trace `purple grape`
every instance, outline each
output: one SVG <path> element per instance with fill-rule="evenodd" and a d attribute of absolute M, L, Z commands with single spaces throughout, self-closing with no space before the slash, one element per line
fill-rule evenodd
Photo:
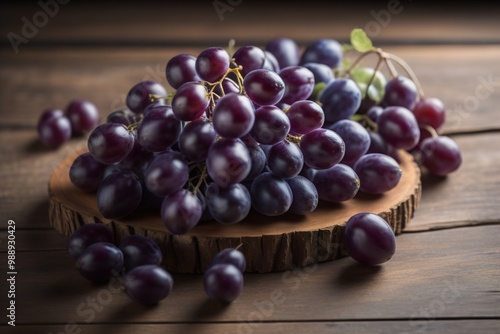
<path fill-rule="evenodd" d="M 290 129 L 290 122 L 286 114 L 278 108 L 273 106 L 260 106 L 255 112 L 255 120 L 250 133 L 253 138 L 259 143 L 266 145 L 274 144 L 285 139 Z"/>
<path fill-rule="evenodd" d="M 250 46 L 242 46 L 236 51 L 232 57 L 237 65 L 242 66 L 242 70 L 240 72 L 243 77 L 246 77 L 247 74 L 254 70 L 258 69 L 262 69 L 265 63 L 266 57 L 264 51 L 258 47 L 249 45 Z"/>
<path fill-rule="evenodd" d="M 388 81 L 385 87 L 385 92 L 384 97 L 381 104 L 386 107 L 391 106 L 398 106 L 406 108 L 412 110 L 415 106 L 419 97 L 418 90 L 414 82 L 408 78 L 404 76 L 399 76 L 395 78 Z"/>
<path fill-rule="evenodd" d="M 87 133 L 91 131 L 98 125 L 100 120 L 100 116 L 97 108 L 94 104 L 87 100 L 79 99 L 75 99 L 70 102 L 67 108 L 65 113 L 67 118 L 70 120 L 72 128 L 72 133 L 75 135 L 81 135 Z"/>
<path fill-rule="evenodd" d="M 204 85 L 198 82 L 188 82 L 179 87 L 174 96 L 172 102 L 172 110 L 176 118 L 183 121 L 192 121 L 201 117 L 208 107 L 210 103 L 207 90 Z"/>
<path fill-rule="evenodd" d="M 102 242 L 113 243 L 113 236 L 109 228 L 103 224 L 95 224 L 86 224 L 80 227 L 69 237 L 67 245 L 67 250 L 69 254 L 74 260 L 78 260 L 86 248 L 95 243 Z"/>
<path fill-rule="evenodd" d="M 208 173 L 212 180 L 222 187 L 227 187 L 233 184 L 238 183 L 245 179 L 249 173 L 251 168 L 251 161 L 249 152 L 242 140 L 236 139 L 223 138 L 213 143 L 209 151 L 206 163 Z"/>
<path fill-rule="evenodd" d="M 169 60 L 166 66 L 166 78 L 169 84 L 175 89 L 177 89 L 184 84 L 188 82 L 195 81 L 201 81 L 201 79 L 198 75 L 196 71 L 196 57 L 186 54 L 180 54 L 175 56 Z"/>
<path fill-rule="evenodd" d="M 344 234 L 344 241 L 347 252 L 354 260 L 367 265 L 377 265 L 386 262 L 391 259 L 395 252 L 396 246 L 395 235 L 387 221 L 375 214 L 362 212 L 351 217 L 346 223 Z"/>
<path fill-rule="evenodd" d="M 317 170 L 314 173 L 312 181 L 317 190 L 320 199 L 329 202 L 336 203 L 350 200 L 356 195 L 360 187 L 360 181 L 357 175 L 351 167 L 343 164 L 338 164 L 327 169 Z"/>
<path fill-rule="evenodd" d="M 149 238 L 136 234 L 125 237 L 121 242 L 119 247 L 124 256 L 124 265 L 126 270 L 129 271 L 137 267 L 145 265 L 160 265 L 162 261 L 162 253 L 158 244 Z"/>
<path fill-rule="evenodd" d="M 107 242 L 98 242 L 87 247 L 79 258 L 76 264 L 76 267 L 85 278 L 93 282 L 103 282 L 108 281 L 113 277 L 118 276 L 123 267 L 123 253 L 114 245 Z"/>
<path fill-rule="evenodd" d="M 345 152 L 345 145 L 341 137 L 331 130 L 320 128 L 303 135 L 300 141 L 300 145 L 304 158 L 304 162 L 310 167 L 318 169 L 326 169 L 338 163 L 343 159 Z"/>
<path fill-rule="evenodd" d="M 292 192 L 293 200 L 289 210 L 289 212 L 300 215 L 306 215 L 314 211 L 318 204 L 318 199 L 319 199 L 317 190 L 313 183 L 305 177 L 299 175 L 292 178 L 286 180 Z"/>
<path fill-rule="evenodd" d="M 299 174 L 300 176 L 304 176 L 307 179 L 312 182 L 314 175 L 317 170 L 308 166 L 305 163 L 302 170 Z"/>
<path fill-rule="evenodd" d="M 282 99 L 285 91 L 285 84 L 279 75 L 273 71 L 265 69 L 256 69 L 247 74 L 244 79 L 244 85 L 245 91 L 249 98 L 255 103 L 259 105 L 274 105 Z"/>
<path fill-rule="evenodd" d="M 420 135 L 418 144 L 411 150 L 409 151 L 413 154 L 421 154 L 421 150 L 423 142 L 427 139 L 433 137 L 434 132 L 428 131 L 430 130 L 428 126 L 424 127 L 419 127 Z"/>
<path fill-rule="evenodd" d="M 248 214 L 251 208 L 251 200 L 249 192 L 242 184 L 237 183 L 224 188 L 213 182 L 207 188 L 205 195 L 207 206 L 212 217 L 218 222 L 224 224 L 234 224 L 243 220 Z"/>
<path fill-rule="evenodd" d="M 348 119 L 356 112 L 360 105 L 361 101 L 361 93 L 357 85 L 352 79 L 340 78 L 339 79 L 335 79 L 328 84 L 320 95 L 319 100 L 322 104 L 322 106 L 325 116 L 325 122 L 329 123 L 333 123 L 343 119 Z"/>
<path fill-rule="evenodd" d="M 141 201 L 142 193 L 142 188 L 139 179 L 133 172 L 127 171 L 117 171 L 109 175 L 102 180 L 97 192 L 97 203 L 99 211 L 103 217 L 110 219 L 115 219 L 125 217 L 137 209 Z"/>
<path fill-rule="evenodd" d="M 250 190 L 252 205 L 255 210 L 264 215 L 269 216 L 278 216 L 283 214 L 288 211 L 292 203 L 293 195 L 289 185 L 282 179 L 269 172 L 265 172 L 253 180 Z"/>
<path fill-rule="evenodd" d="M 142 116 L 145 117 L 151 111 L 155 109 L 161 108 L 165 108 L 167 106 L 165 101 L 161 100 L 163 101 L 155 101 L 146 107 L 143 112 Z M 141 115 L 137 115 L 136 118 L 141 119 Z"/>
<path fill-rule="evenodd" d="M 317 63 L 325 64 L 331 68 L 335 68 L 340 66 L 343 57 L 343 53 L 342 46 L 336 40 L 328 39 L 320 39 L 308 45 L 304 51 L 300 60 L 300 65 L 312 62 Z"/>
<path fill-rule="evenodd" d="M 301 65 L 304 67 L 308 69 L 313 73 L 315 82 L 316 84 L 320 83 L 324 83 L 327 84 L 332 80 L 334 79 L 334 75 L 332 70 L 333 69 L 328 66 L 324 64 L 318 63 L 314 63 L 310 62 L 312 63 L 308 63 Z"/>
<path fill-rule="evenodd" d="M 341 137 L 345 144 L 345 154 L 341 162 L 342 164 L 352 165 L 362 156 L 368 151 L 370 144 L 370 136 L 365 128 L 355 121 L 349 120 L 340 120 L 327 128 L 337 133 Z"/>
<path fill-rule="evenodd" d="M 206 119 L 201 118 L 188 123 L 187 123 L 183 129 L 178 142 L 180 150 L 190 161 L 197 162 L 206 161 L 210 147 L 215 141 L 217 135 L 211 122 Z"/>
<path fill-rule="evenodd" d="M 375 123 L 377 122 L 378 118 L 381 114 L 383 111 L 385 109 L 379 106 L 373 106 L 367 110 L 366 115 L 369 119 Z"/>
<path fill-rule="evenodd" d="M 377 153 L 388 154 L 389 147 L 385 140 L 384 140 L 378 132 L 369 131 L 370 141 L 370 146 L 367 152 L 368 153 Z"/>
<path fill-rule="evenodd" d="M 145 149 L 141 146 L 136 138 L 134 138 L 134 145 L 132 149 L 126 157 L 117 164 L 118 170 L 127 170 L 131 171 L 141 178 L 143 178 L 145 172 L 148 166 L 154 158 L 154 153 L 149 151 Z"/>
<path fill-rule="evenodd" d="M 199 198 L 189 191 L 185 189 L 181 189 L 165 197 L 161 210 L 161 218 L 167 229 L 174 234 L 184 234 L 196 226 L 200 220 L 203 211 L 201 202 Z"/>
<path fill-rule="evenodd" d="M 123 124 L 115 123 L 105 123 L 96 127 L 89 136 L 88 143 L 88 148 L 93 157 L 98 161 L 104 164 L 111 164 L 119 162 L 127 156 L 133 148 L 134 144 L 134 135 Z"/>
<path fill-rule="evenodd" d="M 277 38 L 268 42 L 266 46 L 266 50 L 273 54 L 277 60 L 280 68 L 284 68 L 290 66 L 296 66 L 299 64 L 300 56 L 300 51 L 298 45 L 292 39 L 284 38 Z"/>
<path fill-rule="evenodd" d="M 71 123 L 69 119 L 65 116 L 61 110 L 53 109 L 48 109 L 40 116 L 37 127 L 38 135 L 41 142 L 45 145 L 49 147 L 59 147 L 71 138 L 72 131 L 71 127 Z"/>
<path fill-rule="evenodd" d="M 44 123 L 50 120 L 50 119 L 64 117 L 65 115 L 63 111 L 59 109 L 51 108 L 45 110 L 44 111 L 40 116 L 38 122 L 38 124 Z"/>
<path fill-rule="evenodd" d="M 314 81 L 314 76 L 312 72 L 306 68 L 301 66 L 290 66 L 281 69 L 278 75 L 282 78 L 285 85 L 285 91 L 281 102 L 291 104 L 297 101 L 306 99 L 310 96 L 314 89 L 315 82 Z"/>
<path fill-rule="evenodd" d="M 458 169 L 461 164 L 462 160 L 460 149 L 455 141 L 448 137 L 442 136 L 425 139 L 421 146 L 421 152 L 422 164 L 433 174 L 440 176 L 444 176 Z"/>
<path fill-rule="evenodd" d="M 277 73 L 279 72 L 280 68 L 278 61 L 274 55 L 270 52 L 266 50 L 264 51 L 266 59 L 264 63 L 263 68 L 266 69 L 273 71 Z"/>
<path fill-rule="evenodd" d="M 267 160 L 266 155 L 260 146 L 250 147 L 247 146 L 250 155 L 251 163 L 251 168 L 249 173 L 245 179 L 246 180 L 251 180 L 260 175 L 266 166 L 266 164 Z"/>
<path fill-rule="evenodd" d="M 395 188 L 398 184 L 402 175 L 402 171 L 398 163 L 388 155 L 376 153 L 373 153 L 362 156 L 355 164 L 354 169 L 358 175 L 361 183 L 361 191 L 371 194 L 381 194 Z"/>
<path fill-rule="evenodd" d="M 292 104 L 287 111 L 287 115 L 290 121 L 291 132 L 299 135 L 308 133 L 314 130 L 322 127 L 324 123 L 324 113 L 322 108 L 316 102 L 305 100 L 301 100 L 303 101 L 298 101 Z"/>
<path fill-rule="evenodd" d="M 128 110 L 121 110 L 115 111 L 111 113 L 107 116 L 106 122 L 109 123 L 118 123 L 127 126 L 137 122 L 136 114 L 135 114 L 127 109 Z"/>
<path fill-rule="evenodd" d="M 213 259 L 210 266 L 211 267 L 218 264 L 227 264 L 234 265 L 242 273 L 244 273 L 246 269 L 246 259 L 243 253 L 237 249 L 233 248 L 226 248 L 218 253 Z"/>
<path fill-rule="evenodd" d="M 379 132 L 386 142 L 394 147 L 409 150 L 415 147 L 418 143 L 420 132 L 416 119 L 411 111 L 403 107 L 386 107 L 383 112 L 379 116 L 377 122 Z"/>
<path fill-rule="evenodd" d="M 103 176 L 106 165 L 104 165 L 95 160 L 90 153 L 83 153 L 76 158 L 73 162 L 70 168 L 69 172 L 69 176 L 71 181 L 73 185 L 81 190 L 88 192 L 93 192 L 97 190 Z"/>
<path fill-rule="evenodd" d="M 157 101 L 164 103 L 164 99 L 167 95 L 167 91 L 160 83 L 152 81 L 144 81 L 137 84 L 130 89 L 126 98 L 126 104 L 130 110 L 137 114 L 143 113 L 144 109 L 149 105 Z M 153 98 L 152 95 L 154 95 L 163 98 L 157 99 Z"/>
<path fill-rule="evenodd" d="M 142 181 L 141 179 L 142 195 L 141 202 L 138 208 L 138 210 L 145 210 L 152 209 L 156 212 L 159 212 L 161 208 L 164 198 L 164 196 L 158 196 L 149 191 L 146 186 L 143 179 Z"/>
<path fill-rule="evenodd" d="M 230 64 L 230 58 L 227 52 L 223 48 L 217 47 L 211 47 L 201 52 L 197 58 L 195 64 L 196 71 L 200 78 L 211 83 L 215 82 L 222 78 L 226 73 L 229 68 Z"/>
<path fill-rule="evenodd" d="M 151 110 L 143 119 L 137 129 L 137 138 L 140 144 L 147 150 L 153 152 L 161 152 L 166 150 L 176 143 L 181 133 L 181 123 L 174 115 L 170 106 L 163 106 Z"/>
<path fill-rule="evenodd" d="M 237 138 L 242 137 L 250 132 L 255 120 L 255 113 L 253 105 L 250 99 L 244 95 L 233 93 L 229 93 L 218 100 L 213 112 L 213 125 L 215 130 L 221 137 L 228 138 Z"/>
<path fill-rule="evenodd" d="M 236 299 L 240 294 L 242 290 L 244 281 L 242 272 L 238 268 L 231 264 L 216 264 L 206 271 L 204 275 L 204 288 L 206 293 L 210 299 L 225 303 L 229 303 Z"/>
<path fill-rule="evenodd" d="M 144 180 L 147 189 L 157 196 L 166 196 L 183 188 L 189 178 L 189 169 L 187 163 L 182 154 L 178 152 L 170 151 L 158 155 L 151 163 L 146 171 Z"/>
<path fill-rule="evenodd" d="M 428 125 L 437 130 L 444 124 L 445 120 L 446 113 L 444 105 L 442 101 L 436 98 L 424 98 L 417 103 L 412 110 L 413 113 L 420 127 L 424 127 Z"/>
<path fill-rule="evenodd" d="M 218 95 L 218 96 L 222 96 L 231 93 L 237 93 L 237 94 L 241 93 L 239 85 L 233 80 L 227 77 L 223 80 L 223 81 L 214 88 L 214 93 Z"/>
<path fill-rule="evenodd" d="M 273 145 L 267 153 L 267 164 L 271 172 L 275 175 L 281 178 L 292 178 L 299 174 L 304 164 L 304 157 L 300 148 L 296 144 L 283 140 Z"/>
<path fill-rule="evenodd" d="M 172 276 L 162 268 L 153 264 L 136 267 L 133 269 L 124 276 L 123 283 L 127 294 L 133 301 L 147 305 L 153 305 L 168 297 L 173 287 L 174 282 Z"/>

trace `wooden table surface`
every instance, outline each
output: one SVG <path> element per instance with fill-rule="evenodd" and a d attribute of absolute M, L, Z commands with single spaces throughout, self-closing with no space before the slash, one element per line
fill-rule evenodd
<path fill-rule="evenodd" d="M 7 222 L 12 219 L 16 225 L 16 327 L 7 326 L 6 314 L 1 314 L 0 331 L 6 333 L 316 333 L 330 332 L 353 333 L 494 333 L 500 331 L 500 23 L 497 9 L 486 7 L 419 7 L 416 3 L 402 1 L 396 10 L 386 3 L 353 5 L 346 7 L 310 3 L 293 5 L 222 1 L 229 9 L 219 17 L 212 2 L 122 4 L 78 3 L 58 4 L 57 12 L 44 23 L 40 5 L 19 5 L 2 2 L 0 21 L 1 40 L 0 49 L 0 274 L 2 284 L 0 309 L 7 313 Z M 252 43 L 261 46 L 272 37 L 284 36 L 295 38 L 303 45 L 314 38 L 328 37 L 346 41 L 350 30 L 355 27 L 370 28 L 375 44 L 404 58 L 417 74 L 427 95 L 441 98 L 448 107 L 448 119 L 443 131 L 458 141 L 463 153 L 463 164 L 459 171 L 446 178 L 423 176 L 423 198 L 415 216 L 406 230 L 397 237 L 397 251 L 393 259 L 380 267 L 364 267 L 349 258 L 280 273 L 246 274 L 243 294 L 227 307 L 208 300 L 204 293 L 202 275 L 174 274 L 175 284 L 172 294 L 156 307 L 144 307 L 131 302 L 112 286 L 91 285 L 78 274 L 65 250 L 66 239 L 49 226 L 47 183 L 50 175 L 59 162 L 76 150 L 85 146 L 85 138 L 77 138 L 55 150 L 45 148 L 37 141 L 36 124 L 40 113 L 47 107 L 64 108 L 71 98 L 87 98 L 95 103 L 103 116 L 124 105 L 123 98 L 132 85 L 146 78 L 166 84 L 163 67 L 173 55 L 183 52 L 197 55 L 205 46 L 224 45 L 233 37 L 238 45 Z M 9 32 L 25 38 L 15 51 L 8 39 Z M 36 34 L 23 29 L 26 20 L 32 22 L 39 19 Z"/>

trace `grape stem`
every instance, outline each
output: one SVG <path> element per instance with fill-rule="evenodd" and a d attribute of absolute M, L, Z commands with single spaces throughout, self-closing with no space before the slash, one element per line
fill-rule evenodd
<path fill-rule="evenodd" d="M 287 141 L 295 144 L 300 147 L 300 143 L 302 136 L 295 136 L 288 134 L 286 137 L 286 139 Z"/>
<path fill-rule="evenodd" d="M 404 72 L 406 72 L 417 87 L 421 99 L 425 96 L 424 92 L 420 83 L 417 77 L 409 65 L 401 58 L 395 55 L 391 54 L 387 54 L 387 58 L 394 61 L 406 71 Z"/>
<path fill-rule="evenodd" d="M 420 98 L 423 98 L 425 95 L 422 87 L 417 77 L 409 65 L 401 58 L 393 54 L 383 51 L 380 47 L 360 54 L 358 58 L 340 75 L 342 77 L 351 76 L 351 72 L 355 67 L 359 65 L 362 60 L 367 56 L 371 54 L 377 54 L 379 58 L 373 74 L 369 82 L 366 87 L 366 94 L 368 94 L 368 91 L 374 80 L 376 72 L 379 70 L 382 61 L 384 62 L 388 70 L 393 78 L 396 78 L 398 76 L 398 72 L 394 66 L 393 62 L 397 64 L 407 73 L 410 78 L 415 84 L 418 90 Z"/>
<path fill-rule="evenodd" d="M 373 131 L 377 132 L 378 130 L 378 125 L 371 119 L 366 115 L 358 114 L 353 114 L 355 115 L 351 116 L 351 120 L 359 122 L 359 123 L 364 122 L 366 123 L 369 128 Z"/>
<path fill-rule="evenodd" d="M 425 125 L 424 128 L 431 134 L 433 138 L 435 138 L 439 136 L 438 132 L 431 126 L 429 125 Z"/>
<path fill-rule="evenodd" d="M 243 78 L 240 72 L 243 68 L 235 63 L 233 58 L 232 63 L 235 67 L 233 68 L 229 68 L 226 72 L 220 79 L 213 83 L 209 82 L 203 82 L 210 87 L 208 91 L 208 96 L 210 100 L 211 107 L 212 111 L 215 107 L 215 98 L 219 98 L 222 97 L 215 93 L 215 88 L 219 86 L 223 97 L 226 95 L 222 83 L 227 77 L 230 73 L 235 73 L 238 83 L 239 90 L 240 94 L 244 94 L 243 85 Z"/>
<path fill-rule="evenodd" d="M 196 166 L 199 168 L 201 169 L 201 173 L 199 177 L 198 178 L 196 185 L 194 187 L 193 191 L 192 191 L 195 196 L 196 196 L 204 180 L 206 179 L 207 175 L 207 171 L 206 164 L 202 163 L 201 163 Z M 202 167 L 200 168 L 200 164 Z"/>

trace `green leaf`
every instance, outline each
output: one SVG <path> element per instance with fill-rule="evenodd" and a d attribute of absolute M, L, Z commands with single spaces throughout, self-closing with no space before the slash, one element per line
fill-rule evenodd
<path fill-rule="evenodd" d="M 343 51 L 346 52 L 350 51 L 354 49 L 352 45 L 350 44 L 342 44 Z"/>
<path fill-rule="evenodd" d="M 373 50 L 374 48 L 372 42 L 363 29 L 352 29 L 350 37 L 351 43 L 355 50 L 362 53 Z"/>

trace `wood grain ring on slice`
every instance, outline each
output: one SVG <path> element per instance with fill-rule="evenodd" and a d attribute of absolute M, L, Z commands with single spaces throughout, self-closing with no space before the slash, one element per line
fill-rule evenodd
<path fill-rule="evenodd" d="M 95 194 L 85 193 L 74 187 L 69 178 L 69 169 L 74 159 L 83 152 L 79 151 L 67 158 L 51 175 L 49 186 L 50 207 L 49 212 L 51 225 L 58 231 L 68 236 L 83 224 L 94 223 L 103 223 L 108 225 L 113 232 L 117 243 L 126 236 L 133 234 L 144 235 L 156 241 L 162 248 L 164 256 L 163 266 L 172 272 L 193 273 L 200 273 L 205 271 L 216 253 L 225 248 L 242 245 L 240 249 L 246 256 L 248 272 L 268 272 L 283 271 L 318 262 L 330 261 L 346 255 L 343 243 L 343 229 L 346 221 L 353 215 L 360 212 L 372 212 L 380 215 L 388 221 L 396 234 L 400 233 L 412 217 L 421 197 L 420 171 L 410 154 L 400 151 L 400 165 L 403 171 L 403 175 L 399 184 L 395 189 L 378 196 L 359 194 L 353 200 L 340 204 L 321 203 L 313 213 L 305 217 L 288 214 L 277 217 L 266 217 L 252 211 L 244 221 L 234 225 L 224 225 L 213 222 L 202 222 L 186 235 L 173 235 L 167 231 L 161 220 L 158 212 L 140 212 L 121 220 L 110 220 L 102 217 L 98 211 Z"/>

